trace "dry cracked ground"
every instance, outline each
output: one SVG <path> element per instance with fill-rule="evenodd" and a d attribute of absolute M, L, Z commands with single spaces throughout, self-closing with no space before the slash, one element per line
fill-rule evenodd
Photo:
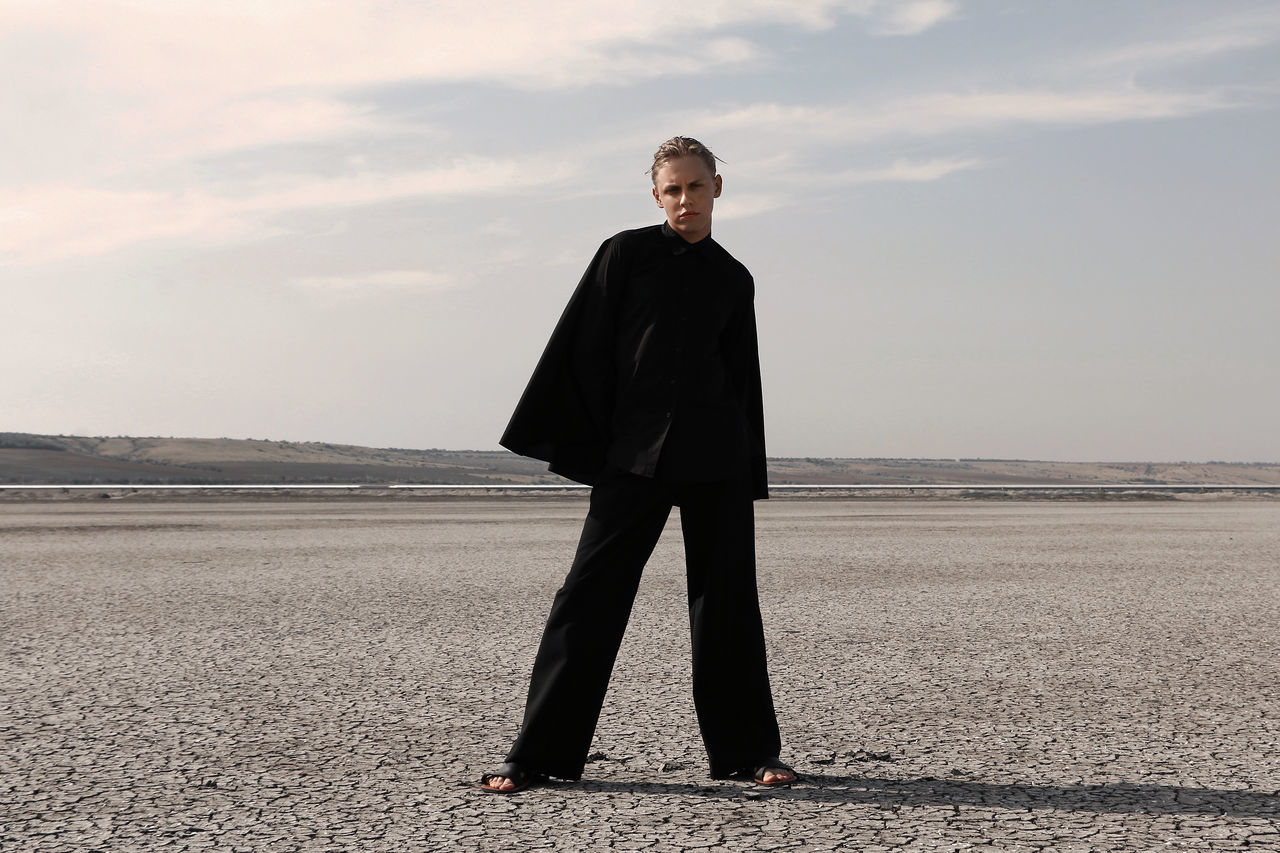
<path fill-rule="evenodd" d="M 1137 851 L 1280 850 L 1280 501 L 1026 502 L 779 500 L 758 504 L 760 580 L 785 749 L 805 781 L 780 791 L 708 779 L 691 707 L 682 559 L 676 517 L 649 565 L 584 778 L 504 797 L 479 793 L 474 780 L 498 763 L 517 730 L 535 641 L 576 539 L 585 504 L 581 499 L 495 498 L 404 501 L 150 502 L 0 503 L 0 847 L 4 852 L 199 850 L 286 851 L 706 850 Z"/>

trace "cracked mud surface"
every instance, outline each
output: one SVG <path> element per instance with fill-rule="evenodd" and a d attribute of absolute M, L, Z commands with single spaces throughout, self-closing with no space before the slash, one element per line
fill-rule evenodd
<path fill-rule="evenodd" d="M 681 547 L 676 516 L 648 567 L 584 778 L 504 797 L 479 793 L 474 780 L 499 763 L 518 727 L 534 647 L 551 598 L 567 567 L 586 506 L 583 500 L 463 499 L 418 502 L 4 504 L 0 513 L 0 851 L 858 850 L 1005 851 L 1280 850 L 1280 504 L 1240 502 L 1009 504 L 814 499 L 757 503 L 760 580 L 784 753 L 806 779 L 778 791 L 709 779 L 692 711 Z"/>

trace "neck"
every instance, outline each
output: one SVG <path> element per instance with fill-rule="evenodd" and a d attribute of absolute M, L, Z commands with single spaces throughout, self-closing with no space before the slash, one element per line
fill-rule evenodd
<path fill-rule="evenodd" d="M 704 229 L 700 229 L 698 232 L 691 234 L 673 227 L 667 221 L 666 225 L 669 230 L 678 236 L 687 243 L 694 244 L 706 239 L 710 236 L 711 230 L 708 222 L 708 227 Z"/>

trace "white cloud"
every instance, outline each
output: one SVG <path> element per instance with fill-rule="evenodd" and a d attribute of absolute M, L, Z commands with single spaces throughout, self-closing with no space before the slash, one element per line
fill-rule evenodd
<path fill-rule="evenodd" d="M 561 0 L 514 4 L 459 0 L 419 3 L 355 0 L 319 7 L 303 0 L 228 0 L 215 4 L 162 0 L 48 0 L 11 5 L 0 19 L 0 30 L 22 35 L 56 33 L 70 46 L 90 53 L 95 89 L 163 93 L 196 88 L 196 94 L 229 96 L 294 87 L 351 87 L 405 79 L 499 80 L 517 85 L 579 85 L 615 75 L 614 60 L 638 73 L 663 74 L 662 61 L 694 62 L 707 67 L 748 57 L 741 40 L 723 40 L 720 33 L 728 28 L 774 25 L 817 29 L 831 27 L 842 14 L 922 28 L 953 5 L 942 0 L 901 3 L 843 2 L 836 0 L 710 0 L 692 5 L 679 0 Z M 636 47 L 653 61 L 653 68 L 632 67 Z"/>
<path fill-rule="evenodd" d="M 782 194 L 756 193 L 729 195 L 714 204 L 714 218 L 718 221 L 729 221 L 750 218 L 784 208 L 795 201 Z"/>
<path fill-rule="evenodd" d="M 381 270 L 335 276 L 321 276 L 301 277 L 293 280 L 292 284 L 303 288 L 330 291 L 383 290 L 390 289 L 408 289 L 412 290 L 429 289 L 435 290 L 452 286 L 456 282 L 450 275 L 424 270 Z"/>
<path fill-rule="evenodd" d="M 759 104 L 733 110 L 704 120 L 705 125 L 718 130 L 746 130 L 774 141 L 785 139 L 822 144 L 864 142 L 903 136 L 937 136 L 954 132 L 995 130 L 1012 124 L 1043 124 L 1078 125 L 1192 115 L 1230 106 L 1220 93 L 1150 92 L 1128 87 L 1114 90 L 1059 91 L 1041 90 L 923 94 L 886 102 L 813 107 Z"/>
<path fill-rule="evenodd" d="M 8 0 L 0 9 L 0 136 L 17 141 L 14 154 L 0 162 L 1 263 L 27 262 L 105 251 L 153 239 L 189 236 L 214 242 L 256 233 L 253 219 L 302 206 L 357 204 L 442 192 L 488 191 L 528 185 L 523 171 L 491 164 L 396 175 L 369 173 L 330 178 L 204 172 L 192 166 L 208 155 L 294 142 L 371 138 L 381 133 L 407 130 L 360 101 L 360 89 L 406 82 L 492 81 L 521 88 L 581 87 L 735 68 L 760 60 L 764 52 L 732 29 L 771 26 L 824 30 L 846 15 L 875 21 L 892 7 L 869 0 L 619 0 L 606 4 L 583 0 L 512 4 L 459 0 L 424 3 L 354 0 L 320 6 L 306 0 L 225 0 L 214 4 L 180 0 Z M 415 124 L 413 134 L 431 133 Z"/>
<path fill-rule="evenodd" d="M 1138 66 L 1159 65 L 1196 60 L 1223 53 L 1264 46 L 1277 40 L 1276 34 L 1263 31 L 1209 34 L 1177 40 L 1136 44 L 1103 54 L 1092 60 L 1089 64 L 1100 67 L 1115 66 Z"/>
<path fill-rule="evenodd" d="M 215 242 L 249 235 L 248 223 L 231 215 L 228 202 L 200 192 L 173 192 L 130 190 L 106 190 L 71 184 L 46 185 L 6 195 L 0 216 L 7 226 L 0 230 L 0 266 L 34 263 L 66 257 L 101 253 L 137 243 L 166 238 L 197 236 L 202 240 Z"/>
<path fill-rule="evenodd" d="M 881 3 L 876 9 L 876 16 L 872 24 L 872 31 L 878 34 L 900 36 L 917 35 L 957 15 L 959 11 L 959 4 L 950 0 L 904 0 L 900 2 Z"/>
<path fill-rule="evenodd" d="M 195 182 L 165 190 L 128 188 L 120 189 L 60 183 L 29 186 L 8 192 L 0 206 L 0 264 L 36 263 L 61 257 L 99 253 L 150 240 L 186 238 L 211 244 L 271 233 L 270 217 L 298 209 L 368 205 L 399 199 L 468 194 L 521 192 L 565 178 L 572 158 L 558 154 L 514 159 L 466 159 L 433 169 L 391 173 L 356 169 L 341 176 L 283 175 L 236 184 L 232 195 L 215 186 Z M 748 131 L 753 139 L 766 139 L 774 152 L 781 146 L 799 155 L 826 147 L 869 143 L 896 137 L 937 137 L 958 132 L 987 132 L 1013 124 L 1086 124 L 1190 115 L 1229 106 L 1221 95 L 1150 92 L 1131 88 L 1069 92 L 1041 90 L 927 94 L 879 103 L 813 107 L 759 104 L 699 119 L 700 126 L 716 132 Z M 851 173 L 841 180 L 930 180 L 972 165 L 972 161 L 938 160 L 923 164 L 896 164 L 897 173 Z M 777 206 L 763 199 L 741 199 L 725 206 L 728 217 L 751 215 Z M 327 122 L 324 105 L 314 107 L 312 128 Z"/>
<path fill-rule="evenodd" d="M 286 212 L 311 208 L 360 206 L 401 199 L 519 191 L 555 181 L 565 174 L 566 164 L 555 160 L 504 160 L 472 158 L 436 169 L 394 174 L 358 173 L 340 177 L 284 176 L 272 188 L 234 196 L 219 195 L 203 188 L 170 191 L 112 190 L 64 184 L 39 186 L 6 195 L 0 210 L 0 265 L 36 263 L 63 257 L 101 253 L 147 241 L 182 238 L 208 244 L 272 233 L 269 218 Z"/>
<path fill-rule="evenodd" d="M 711 70 L 739 66 L 759 57 L 762 53 L 754 44 L 744 39 L 726 37 L 713 39 L 692 49 L 669 51 L 650 45 L 624 47 L 607 50 L 585 52 L 572 60 L 544 67 L 536 77 L 532 75 L 516 82 L 521 85 L 543 87 L 568 87 L 605 84 L 618 84 L 668 76 L 701 74 Z"/>
<path fill-rule="evenodd" d="M 379 125 L 368 109 L 326 97 L 284 93 L 273 95 L 253 95 L 217 102 L 175 99 L 159 110 L 154 103 L 119 111 L 104 122 L 104 126 L 122 148 L 169 160 L 184 159 L 243 148 L 321 139 L 341 134 L 377 132 Z"/>
<path fill-rule="evenodd" d="M 882 168 L 865 170 L 850 170 L 834 174 L 830 178 L 831 182 L 848 185 L 881 182 L 927 182 L 939 180 L 957 172 L 974 168 L 982 164 L 980 160 L 971 159 L 937 158 L 931 160 L 916 162 L 904 159 L 899 159 Z"/>
<path fill-rule="evenodd" d="M 926 132 L 933 128 L 944 129 L 1007 123 L 1085 124 L 1145 119 L 1168 118 L 1199 113 L 1226 106 L 1220 95 L 1212 94 L 1144 91 L 1136 88 L 1118 90 L 1063 92 L 1039 90 L 928 96 L 904 105 L 907 112 L 915 112 L 921 116 L 920 128 Z M 902 112 L 883 117 L 891 124 L 903 120 Z"/>
<path fill-rule="evenodd" d="M 1196 32 L 1180 37 L 1148 41 L 1101 53 L 1088 62 L 1090 66 L 1104 68 L 1116 67 L 1136 69 L 1195 61 L 1222 54 L 1258 48 L 1280 41 L 1280 12 L 1272 9 L 1200 25 Z"/>
<path fill-rule="evenodd" d="M 887 182 L 928 182 L 942 179 L 952 174 L 982 165 L 979 160 L 938 158 L 924 161 L 896 160 L 884 167 L 830 172 L 810 170 L 792 172 L 787 180 L 794 190 L 787 194 L 764 193 L 730 194 L 715 205 L 715 218 L 724 221 L 749 218 L 788 207 L 796 202 L 795 188 L 806 188 L 820 191 L 826 189 Z"/>
<path fill-rule="evenodd" d="M 107 252 L 147 241 L 181 239 L 215 243 L 273 234 L 275 216 L 291 211 L 460 194 L 521 192 L 565 176 L 566 155 L 465 161 L 397 173 L 369 167 L 363 154 L 347 154 L 344 174 L 213 171 L 200 158 L 266 145 L 334 139 L 367 141 L 406 129 L 360 100 L 359 89 L 397 82 L 487 80 L 523 88 L 576 87 L 750 66 L 767 52 L 741 34 L 764 25 L 823 30 L 851 15 L 876 34 L 920 33 L 960 13 L 952 0 L 710 0 L 692 5 L 678 0 L 564 0 L 511 4 L 458 0 L 419 4 L 356 0 L 319 8 L 304 0 L 234 0 L 213 4 L 184 0 L 33 0 L 0 6 L 0 74 L 10 83 L 0 95 L 0 134 L 21 140 L 21 156 L 0 162 L 0 264 L 30 264 L 70 256 Z M 1220 95 L 1119 89 L 940 92 L 887 100 L 812 106 L 758 104 L 690 122 L 710 132 L 741 133 L 749 144 L 787 150 L 801 161 L 820 149 L 889 139 L 991 131 L 1014 124 L 1083 124 L 1190 115 L 1231 105 Z M 973 164 L 970 160 L 935 160 L 837 176 L 843 184 L 873 180 L 932 180 Z M 1129 55 L 1229 49 L 1249 37 L 1234 30 L 1193 44 L 1135 47 Z M 764 195 L 726 203 L 728 216 L 754 215 L 777 204 Z M 446 156 L 447 144 L 436 135 L 418 163 Z M 583 144 L 580 161 L 602 150 L 598 139 Z M 411 130 L 424 138 L 439 132 L 416 125 Z M 2 47 L 38 43 L 24 54 Z"/>

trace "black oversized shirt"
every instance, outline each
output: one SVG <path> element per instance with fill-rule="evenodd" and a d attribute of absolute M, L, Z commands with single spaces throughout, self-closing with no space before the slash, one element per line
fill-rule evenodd
<path fill-rule="evenodd" d="M 754 285 L 748 270 L 709 236 L 691 245 L 665 224 L 621 232 L 602 244 L 567 307 L 500 443 L 513 451 L 551 462 L 551 471 L 591 484 L 606 463 L 640 475 L 680 482 L 711 481 L 747 472 L 757 497 L 766 497 L 762 400 L 753 303 Z"/>
<path fill-rule="evenodd" d="M 739 346 L 745 327 L 744 315 L 752 310 L 753 282 L 747 270 L 709 238 L 690 244 L 663 223 L 657 239 L 647 232 L 639 239 L 619 239 L 617 256 L 626 272 L 605 285 L 622 288 L 614 300 L 616 393 L 611 422 L 612 441 L 607 456 L 609 463 L 643 476 L 655 476 L 661 463 L 663 477 L 686 481 L 711 480 L 725 478 L 746 455 L 745 419 L 739 392 L 734 388 L 726 365 L 734 359 L 726 350 Z"/>

